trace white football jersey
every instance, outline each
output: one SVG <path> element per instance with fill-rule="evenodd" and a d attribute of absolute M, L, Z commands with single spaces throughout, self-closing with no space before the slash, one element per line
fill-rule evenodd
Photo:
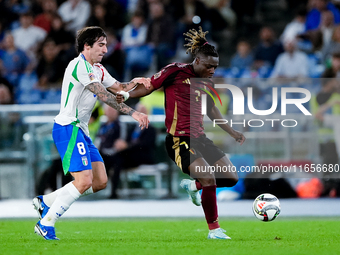
<path fill-rule="evenodd" d="M 105 88 L 112 86 L 116 81 L 100 63 L 96 63 L 92 66 L 85 58 L 83 54 L 80 54 L 77 58 L 73 59 L 68 65 L 65 71 L 62 85 L 61 104 L 61 108 L 59 114 L 55 117 L 55 122 L 61 125 L 66 125 L 73 124 L 81 128 L 87 136 L 89 136 L 88 123 L 97 99 L 97 96 L 87 89 L 86 86 L 94 82 L 97 82 L 103 84 Z"/>

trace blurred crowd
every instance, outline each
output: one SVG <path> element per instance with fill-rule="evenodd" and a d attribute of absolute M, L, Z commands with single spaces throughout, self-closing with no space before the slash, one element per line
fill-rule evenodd
<path fill-rule="evenodd" d="M 333 77 L 339 72 L 332 64 L 332 58 L 340 52 L 340 3 L 336 0 L 208 0 L 63 0 L 0 0 L 0 72 L 1 76 L 0 97 L 0 104 L 58 103 L 63 72 L 68 62 L 77 55 L 74 47 L 76 31 L 85 26 L 102 26 L 108 34 L 108 52 L 102 62 L 111 74 L 119 80 L 128 80 L 136 76 L 147 75 L 160 69 L 171 62 L 191 62 L 191 56 L 185 54 L 183 32 L 202 26 L 203 30 L 209 30 L 208 41 L 217 47 L 220 54 L 220 66 L 215 76 L 242 78 L 269 77 L 284 78 L 290 81 L 307 77 L 323 77 L 325 69 L 333 68 Z M 272 6 L 281 6 L 276 13 Z"/>
<path fill-rule="evenodd" d="M 217 1 L 213 4 L 209 1 L 184 1 L 178 0 L 172 1 L 138 0 L 38 0 L 0 0 L 0 70 L 1 76 L 4 80 L 1 84 L 1 104 L 16 103 L 20 104 L 37 103 L 57 103 L 64 69 L 70 60 L 76 56 L 74 45 L 76 31 L 85 26 L 101 26 L 108 34 L 108 52 L 102 62 L 112 75 L 119 80 L 125 80 L 137 75 L 145 74 L 153 64 L 157 70 L 168 64 L 176 55 L 178 49 L 177 44 L 184 44 L 182 34 L 190 28 L 196 28 L 200 25 L 205 29 L 211 31 L 211 35 L 217 34 L 225 28 L 233 26 L 236 19 L 236 15 L 229 6 L 229 1 Z"/>

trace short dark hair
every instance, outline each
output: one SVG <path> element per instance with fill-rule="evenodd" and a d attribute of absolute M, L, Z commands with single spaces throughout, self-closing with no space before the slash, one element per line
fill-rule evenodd
<path fill-rule="evenodd" d="M 84 50 L 84 45 L 86 44 L 92 47 L 95 42 L 100 38 L 103 37 L 107 38 L 107 36 L 105 32 L 101 27 L 95 26 L 89 26 L 91 27 L 86 27 L 78 31 L 77 32 L 76 43 L 76 47 L 78 54 Z"/>
<path fill-rule="evenodd" d="M 133 13 L 133 17 L 143 17 L 141 18 L 145 19 L 145 16 L 143 11 L 139 10 L 138 10 Z"/>
<path fill-rule="evenodd" d="M 21 12 L 20 17 L 34 17 L 33 12 L 31 11 L 27 11 L 22 13 Z"/>
<path fill-rule="evenodd" d="M 203 32 L 202 27 L 199 27 L 199 32 L 194 29 L 190 29 L 189 32 L 183 34 L 188 37 L 184 40 L 189 41 L 188 43 L 184 45 L 185 47 L 186 45 L 187 49 L 186 53 L 191 52 L 195 57 L 199 54 L 204 54 L 202 55 L 208 56 L 219 57 L 218 53 L 216 49 L 213 45 L 209 44 L 205 36 L 208 32 L 209 31 Z"/>
<path fill-rule="evenodd" d="M 302 5 L 300 5 L 296 10 L 296 16 L 299 16 L 306 17 L 308 13 L 306 6 Z"/>
<path fill-rule="evenodd" d="M 332 55 L 332 58 L 340 58 L 340 52 L 339 51 L 335 51 Z"/>

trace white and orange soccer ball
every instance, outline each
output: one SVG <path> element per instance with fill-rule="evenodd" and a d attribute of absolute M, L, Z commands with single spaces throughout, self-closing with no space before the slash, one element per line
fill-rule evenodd
<path fill-rule="evenodd" d="M 268 193 L 265 193 L 260 195 L 255 199 L 253 203 L 252 210 L 254 214 L 259 220 L 264 221 L 272 221 L 279 215 L 281 210 L 280 203 L 280 202 L 277 197 L 273 195 Z"/>

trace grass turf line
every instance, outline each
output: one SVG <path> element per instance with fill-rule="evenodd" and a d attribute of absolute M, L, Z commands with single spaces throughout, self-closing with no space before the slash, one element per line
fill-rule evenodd
<path fill-rule="evenodd" d="M 233 240 L 207 240 L 208 233 L 206 223 L 201 219 L 157 219 L 153 220 L 147 219 L 61 219 L 56 225 L 56 234 L 60 241 L 47 241 L 33 233 L 33 230 L 36 220 L 0 220 L 0 254 L 8 255 L 25 254 L 46 254 L 50 255 L 59 254 L 66 255 L 70 254 L 74 255 L 79 254 L 167 254 L 181 255 L 196 254 L 244 254 L 248 255 L 257 254 L 306 254 L 310 255 L 317 254 L 340 254 L 339 237 L 340 219 L 334 218 L 322 218 L 290 219 L 280 218 L 272 222 L 262 222 L 248 219 L 220 220 L 221 227 L 226 229 L 228 234 Z"/>

